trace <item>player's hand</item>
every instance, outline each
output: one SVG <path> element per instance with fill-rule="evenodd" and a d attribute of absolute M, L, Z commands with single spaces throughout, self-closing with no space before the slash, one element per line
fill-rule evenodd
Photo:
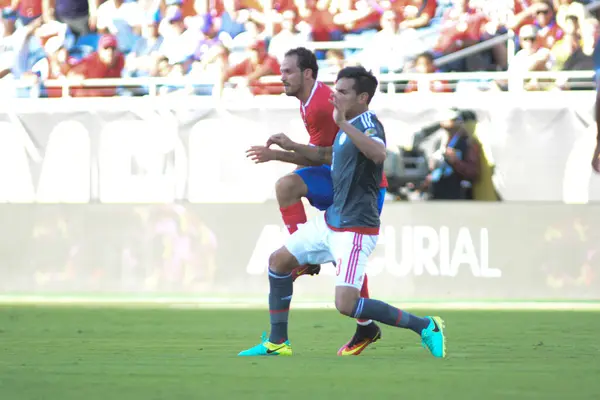
<path fill-rule="evenodd" d="M 246 157 L 249 158 L 257 164 L 263 163 L 271 161 L 276 160 L 276 155 L 275 151 L 264 146 L 253 146 L 246 151 Z"/>
<path fill-rule="evenodd" d="M 285 150 L 289 151 L 293 151 L 294 149 L 295 142 L 291 140 L 288 136 L 282 133 L 277 134 L 273 135 L 268 139 L 266 146 L 268 148 L 274 144 Z"/>
<path fill-rule="evenodd" d="M 334 120 L 338 125 L 346 120 L 346 108 L 342 103 L 336 93 L 333 93 L 329 101 L 334 107 L 333 116 Z"/>
<path fill-rule="evenodd" d="M 600 173 L 600 143 L 598 143 L 595 149 L 594 154 L 592 161 L 592 167 L 596 173 Z"/>

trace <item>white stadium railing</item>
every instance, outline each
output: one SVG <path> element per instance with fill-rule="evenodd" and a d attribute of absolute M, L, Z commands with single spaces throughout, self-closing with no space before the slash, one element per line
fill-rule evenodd
<path fill-rule="evenodd" d="M 492 81 L 506 83 L 510 92 L 524 91 L 524 82 L 532 79 L 563 82 L 569 79 L 586 80 L 578 85 L 580 88 L 592 90 L 595 88 L 594 79 L 595 71 L 546 71 L 544 72 L 528 72 L 524 73 L 502 72 L 441 73 L 426 74 L 410 73 L 389 73 L 377 75 L 381 86 L 386 87 L 388 92 L 396 92 L 394 83 L 401 82 L 414 81 L 426 85 L 432 81 L 441 81 L 448 82 L 449 87 L 455 87 L 457 82 L 474 81 Z M 56 88 L 62 88 L 63 97 L 68 97 L 70 87 L 116 87 L 127 88 L 146 87 L 150 96 L 158 95 L 160 86 L 169 86 L 187 88 L 203 85 L 207 86 L 214 85 L 215 80 L 198 77 L 185 77 L 183 78 L 145 78 L 93 79 L 72 81 L 68 79 L 50 80 L 44 83 L 45 87 Z M 334 83 L 336 74 L 320 74 L 319 79 L 325 83 L 330 84 Z M 260 80 L 265 83 L 275 83 L 280 82 L 279 76 L 268 76 Z"/>

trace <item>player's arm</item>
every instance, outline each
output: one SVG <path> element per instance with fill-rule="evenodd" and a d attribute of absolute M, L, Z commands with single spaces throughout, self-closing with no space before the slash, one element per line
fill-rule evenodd
<path fill-rule="evenodd" d="M 300 155 L 311 162 L 310 166 L 311 165 L 319 166 L 322 165 L 331 165 L 332 157 L 332 147 L 324 147 L 308 145 L 299 144 L 294 142 L 291 149 L 294 152 Z"/>
<path fill-rule="evenodd" d="M 290 151 L 285 151 L 272 149 L 267 146 L 251 146 L 246 152 L 246 157 L 258 164 L 273 161 L 279 161 L 297 165 L 300 166 L 306 166 L 317 165 L 300 154 Z"/>
<path fill-rule="evenodd" d="M 377 164 L 383 164 L 386 158 L 386 147 L 383 140 L 377 135 L 377 130 L 374 128 L 370 128 L 363 132 L 347 121 L 345 120 L 337 123 L 340 129 L 344 131 L 358 149 L 369 159 Z"/>
<path fill-rule="evenodd" d="M 294 164 L 300 166 L 314 166 L 323 165 L 315 162 L 299 153 L 292 151 L 271 150 L 274 152 L 275 160 L 288 163 Z"/>
<path fill-rule="evenodd" d="M 267 148 L 274 144 L 285 150 L 295 153 L 297 158 L 304 160 L 300 165 L 311 166 L 330 165 L 332 156 L 332 147 L 324 147 L 300 144 L 293 141 L 286 135 L 282 133 L 279 133 L 271 136 L 267 142 Z M 291 155 L 283 155 L 288 159 L 292 157 Z"/>

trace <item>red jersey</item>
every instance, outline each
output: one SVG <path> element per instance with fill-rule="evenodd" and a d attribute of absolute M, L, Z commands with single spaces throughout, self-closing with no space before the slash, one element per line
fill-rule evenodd
<path fill-rule="evenodd" d="M 20 0 L 18 4 L 18 11 L 21 16 L 29 18 L 35 18 L 41 16 L 42 12 L 42 0 Z"/>
<path fill-rule="evenodd" d="M 333 93 L 332 89 L 328 86 L 321 82 L 316 82 L 307 101 L 300 104 L 300 113 L 306 129 L 310 137 L 309 144 L 321 147 L 332 147 L 339 129 L 333 118 L 333 106 L 330 102 L 330 98 Z M 382 179 L 381 188 L 388 188 L 388 183 L 385 174 Z"/>

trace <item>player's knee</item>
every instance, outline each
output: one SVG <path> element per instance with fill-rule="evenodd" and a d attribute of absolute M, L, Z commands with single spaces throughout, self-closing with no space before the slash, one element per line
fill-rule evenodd
<path fill-rule="evenodd" d="M 347 316 L 352 317 L 357 302 L 360 296 L 358 290 L 354 288 L 350 287 L 336 287 L 335 305 L 337 310 L 343 315 Z"/>
<path fill-rule="evenodd" d="M 297 265 L 297 263 L 293 255 L 284 247 L 282 247 L 271 254 L 269 258 L 269 269 L 274 272 L 278 274 L 286 274 L 291 272 Z"/>
<path fill-rule="evenodd" d="M 300 200 L 305 195 L 307 190 L 304 182 L 300 176 L 296 174 L 289 174 L 279 179 L 276 184 L 276 195 L 281 207 L 289 206 Z"/>

